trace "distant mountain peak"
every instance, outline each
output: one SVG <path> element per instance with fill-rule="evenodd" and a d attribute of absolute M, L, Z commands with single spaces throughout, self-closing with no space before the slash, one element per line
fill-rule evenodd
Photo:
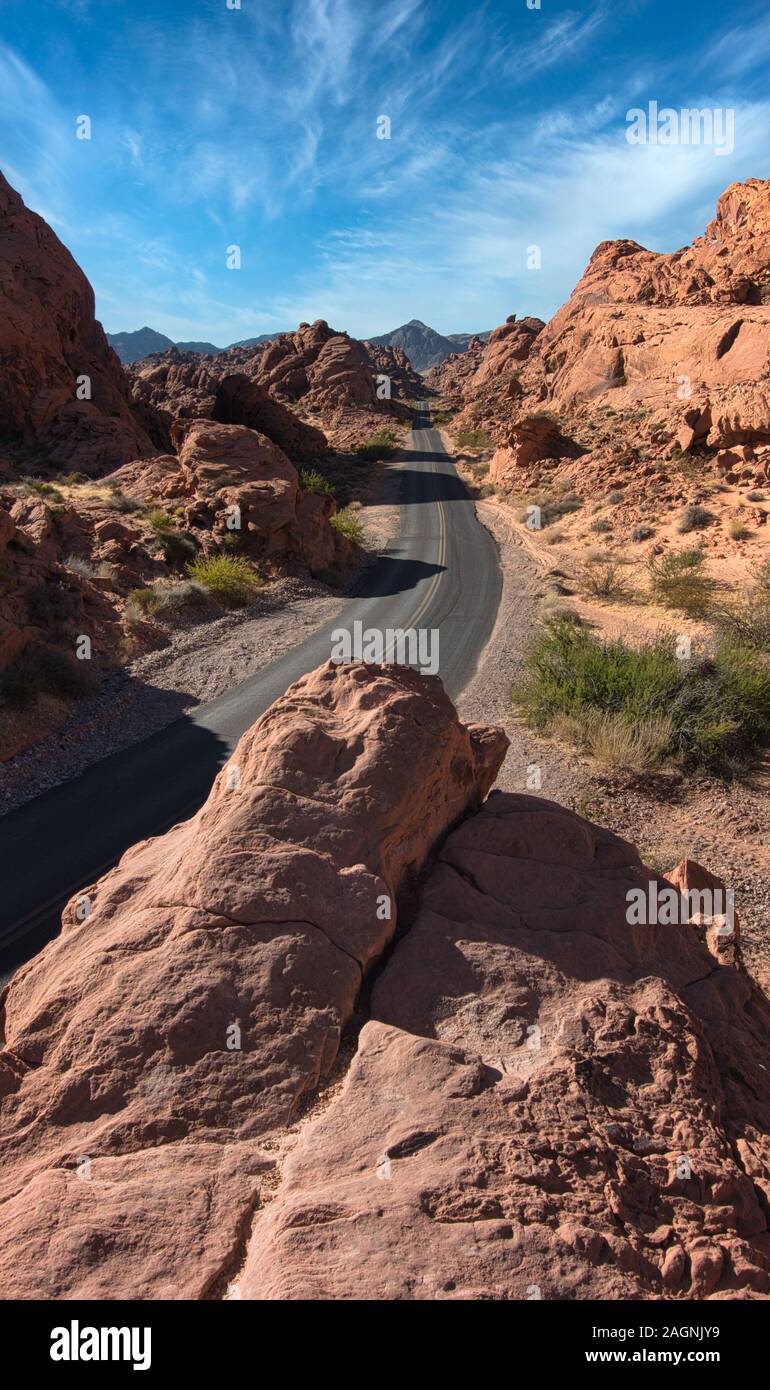
<path fill-rule="evenodd" d="M 418 319 L 413 319 L 391 332 L 368 340 L 375 346 L 402 348 L 415 371 L 423 373 L 436 366 L 452 354 L 465 351 L 472 338 L 478 337 L 485 341 L 489 337 L 489 332 L 446 335 L 440 334 Z"/>

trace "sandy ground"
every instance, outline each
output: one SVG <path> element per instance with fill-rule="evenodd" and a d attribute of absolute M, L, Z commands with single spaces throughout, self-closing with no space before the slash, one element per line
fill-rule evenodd
<path fill-rule="evenodd" d="M 546 571 L 551 556 L 540 558 L 523 537 L 510 509 L 496 498 L 477 502 L 478 515 L 498 542 L 503 574 L 503 595 L 496 625 L 475 677 L 457 704 L 462 719 L 500 724 L 512 742 L 496 786 L 505 791 L 533 792 L 566 805 L 636 844 L 646 862 L 659 872 L 669 870 L 685 856 L 697 859 L 732 887 L 742 924 L 746 964 L 767 990 L 770 986 L 770 798 L 760 778 L 755 786 L 703 778 L 662 778 L 655 786 L 604 775 L 576 752 L 556 742 L 536 737 L 523 725 L 511 706 L 510 688 L 521 673 L 529 636 L 538 620 L 538 605 L 546 590 Z M 530 786 L 538 769 L 540 788 Z"/>

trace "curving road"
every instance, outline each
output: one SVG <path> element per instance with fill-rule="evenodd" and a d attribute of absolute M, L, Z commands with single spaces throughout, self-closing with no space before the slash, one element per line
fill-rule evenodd
<path fill-rule="evenodd" d="M 116 861 L 127 847 L 192 814 L 205 798 L 214 777 L 245 729 L 297 679 L 331 657 L 331 630 L 362 621 L 365 627 L 439 629 L 440 673 L 448 693 L 455 699 L 471 676 L 496 619 L 501 583 L 496 546 L 481 524 L 436 430 L 431 429 L 428 408 L 421 404 L 403 465 L 398 536 L 352 591 L 338 616 L 268 667 L 141 742 L 103 760 L 0 820 L 0 969 L 7 970 L 29 957 L 58 931 L 61 907 L 74 892 L 89 884 Z"/>

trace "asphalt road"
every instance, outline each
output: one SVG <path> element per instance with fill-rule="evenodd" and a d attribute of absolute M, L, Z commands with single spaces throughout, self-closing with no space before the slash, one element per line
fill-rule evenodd
<path fill-rule="evenodd" d="M 361 579 L 338 616 L 276 662 L 138 744 L 113 755 L 0 819 L 0 970 L 6 971 L 28 958 L 58 932 L 61 908 L 72 894 L 93 882 L 131 845 L 190 815 L 204 801 L 213 779 L 246 728 L 300 676 L 331 658 L 331 630 L 361 621 L 367 628 L 439 629 L 440 674 L 450 696 L 456 698 L 470 678 L 494 624 L 500 596 L 501 581 L 495 544 L 476 518 L 474 508 L 423 407 L 411 434 L 402 475 L 399 533 L 383 555 Z"/>

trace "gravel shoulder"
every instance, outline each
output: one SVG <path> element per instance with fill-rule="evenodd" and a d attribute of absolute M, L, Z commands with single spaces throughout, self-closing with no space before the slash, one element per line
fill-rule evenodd
<path fill-rule="evenodd" d="M 696 858 L 735 890 L 736 907 L 741 919 L 746 964 L 765 989 L 770 991 L 770 795 L 761 775 L 752 785 L 701 778 L 660 779 L 656 784 L 641 784 L 603 775 L 585 758 L 557 742 L 536 737 L 523 724 L 511 706 L 510 689 L 522 671 L 529 637 L 538 620 L 538 604 L 545 591 L 545 566 L 528 550 L 505 504 L 490 498 L 477 502 L 478 516 L 498 543 L 503 577 L 503 591 L 497 622 L 474 678 L 457 703 L 463 720 L 495 723 L 503 727 L 512 743 L 496 784 L 503 791 L 534 793 L 558 802 L 635 843 L 646 862 L 660 873 L 671 869 L 684 857 Z M 540 787 L 531 785 L 539 772 Z"/>

